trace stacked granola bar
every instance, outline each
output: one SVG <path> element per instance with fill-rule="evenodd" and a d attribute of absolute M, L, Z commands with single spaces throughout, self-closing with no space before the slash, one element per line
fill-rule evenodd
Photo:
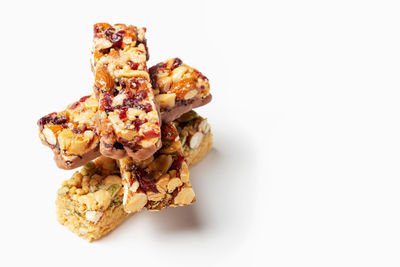
<path fill-rule="evenodd" d="M 93 93 L 67 106 L 64 111 L 51 113 L 38 120 L 39 136 L 43 144 L 52 149 L 57 166 L 63 169 L 72 169 L 84 166 L 68 180 L 64 181 L 58 192 L 56 203 L 58 220 L 76 234 L 90 241 L 97 240 L 112 230 L 131 214 L 145 209 L 155 211 L 170 207 L 185 206 L 196 202 L 195 193 L 190 183 L 188 166 L 195 163 L 205 156 L 212 146 L 212 136 L 208 122 L 191 109 L 208 104 L 211 100 L 209 81 L 201 72 L 185 64 L 178 58 L 169 59 L 148 69 L 147 62 L 149 57 L 147 43 L 145 36 L 146 29 L 122 24 L 99 23 L 94 25 L 94 34 L 92 56 L 92 70 L 94 74 Z"/>

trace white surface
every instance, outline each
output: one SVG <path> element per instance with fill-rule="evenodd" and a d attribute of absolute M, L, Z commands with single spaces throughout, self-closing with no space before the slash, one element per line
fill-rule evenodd
<path fill-rule="evenodd" d="M 399 73 L 400 69 L 399 6 L 397 1 L 321 1 L 225 2 L 217 3 L 165 1 L 157 4 L 150 0 L 144 4 L 131 0 L 126 2 L 108 1 L 78 2 L 2 1 L 0 7 L 1 35 L 1 153 L 1 193 L 2 213 L 0 218 L 1 266 L 44 266 L 155 266 L 400 266 L 400 180 Z M 90 92 L 93 80 L 89 65 L 92 33 L 92 24 L 100 21 L 130 23 L 147 27 L 151 57 L 149 65 L 177 55 L 210 78 L 214 101 L 198 111 L 210 120 L 215 139 L 215 147 L 208 157 L 191 169 L 191 179 L 197 194 L 198 203 L 191 207 L 170 209 L 157 213 L 143 212 L 131 218 L 106 238 L 92 244 L 80 239 L 56 222 L 54 201 L 61 182 L 73 174 L 56 168 L 49 149 L 41 145 L 37 133 L 36 120 L 49 112 L 62 110 L 67 104 Z"/>

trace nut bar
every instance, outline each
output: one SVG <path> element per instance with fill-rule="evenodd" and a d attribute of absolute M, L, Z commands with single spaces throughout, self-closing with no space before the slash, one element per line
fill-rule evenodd
<path fill-rule="evenodd" d="M 189 165 L 195 164 L 206 155 L 208 151 L 212 148 L 212 136 L 210 126 L 207 121 L 207 120 L 198 115 L 195 111 L 192 110 L 186 113 L 179 118 L 173 122 L 176 127 L 178 131 L 184 154 L 185 157 Z"/>
<path fill-rule="evenodd" d="M 162 148 L 149 158 L 143 161 L 136 161 L 129 157 L 120 160 L 120 165 L 122 180 L 124 187 L 124 198 L 123 202 L 125 211 L 131 213 L 139 211 L 144 207 L 150 210 L 160 210 L 169 206 L 182 206 L 196 202 L 195 195 L 189 180 L 189 172 L 187 163 L 184 157 L 181 144 L 178 133 L 175 127 L 172 123 L 167 123 L 162 125 Z"/>
<path fill-rule="evenodd" d="M 136 160 L 142 160 L 146 159 L 156 152 L 161 146 L 160 119 L 159 112 L 156 106 L 146 62 L 147 54 L 144 35 L 145 29 L 121 24 L 111 25 L 104 23 L 94 25 L 94 52 L 95 78 L 94 91 L 99 101 L 99 106 L 97 116 L 97 128 L 100 135 L 100 152 L 106 156 L 117 159 L 129 156 Z"/>
<path fill-rule="evenodd" d="M 98 108 L 95 96 L 86 96 L 68 106 L 67 110 L 57 113 L 52 113 L 44 117 L 39 120 L 40 137 L 43 143 L 53 149 L 57 166 L 63 169 L 74 169 L 101 155 L 99 149 L 99 142 L 100 138 L 95 129 L 95 114 Z M 189 165 L 196 162 L 212 147 L 212 138 L 209 125 L 206 120 L 193 111 L 190 111 L 174 121 L 180 135 L 185 157 Z M 71 131 L 60 135 L 61 144 L 63 144 L 63 150 L 60 150 L 58 135 L 61 131 L 65 131 L 68 125 L 72 126 Z M 77 129 L 90 129 L 94 134 L 93 138 L 87 138 L 90 134 L 81 134 L 85 132 Z M 66 114 L 72 114 L 72 116 L 68 116 L 69 123 L 63 124 L 63 116 Z M 79 154 L 74 153 L 78 144 L 81 149 Z M 201 125 L 200 130 L 197 126 Z M 66 147 L 65 144 L 71 144 Z M 58 129 L 59 131 L 52 131 Z M 193 134 L 195 136 L 192 140 Z M 55 126 L 60 125 L 61 127 Z"/>
<path fill-rule="evenodd" d="M 173 121 L 185 113 L 193 109 L 194 108 L 202 106 L 210 102 L 212 97 L 210 93 L 210 88 L 208 79 L 199 71 L 185 64 L 178 58 L 173 58 L 157 64 L 149 69 L 151 79 L 154 93 L 159 104 L 162 120 L 165 122 L 169 122 Z"/>
<path fill-rule="evenodd" d="M 59 112 L 53 112 L 43 117 L 38 121 L 39 131 L 39 136 L 43 144 L 51 148 L 54 153 L 54 158 L 58 167 L 64 169 L 72 169 L 80 166 L 100 155 L 99 148 L 99 137 L 96 132 L 95 114 L 98 108 L 98 103 L 94 95 L 83 97 L 78 101 L 68 106 L 66 110 Z"/>
<path fill-rule="evenodd" d="M 128 217 L 128 214 L 124 212 L 122 204 L 123 196 L 123 191 L 119 169 L 115 160 L 104 157 L 99 157 L 94 162 L 90 161 L 78 172 L 73 175 L 71 179 L 64 181 L 61 188 L 58 191 L 58 196 L 56 200 L 57 212 L 57 219 L 61 224 L 66 226 L 74 233 L 90 241 L 97 240 L 118 226 L 124 219 Z"/>

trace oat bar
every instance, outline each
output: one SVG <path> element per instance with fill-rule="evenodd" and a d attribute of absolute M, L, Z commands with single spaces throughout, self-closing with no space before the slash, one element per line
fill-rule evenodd
<path fill-rule="evenodd" d="M 83 97 L 79 100 L 68 106 L 64 111 L 51 113 L 38 120 L 39 132 L 39 136 L 43 144 L 51 148 L 54 153 L 54 158 L 58 167 L 64 169 L 72 169 L 80 166 L 100 155 L 99 148 L 99 137 L 96 132 L 95 114 L 97 110 L 98 103 L 94 95 Z"/>
<path fill-rule="evenodd" d="M 195 195 L 189 180 L 189 172 L 187 163 L 184 157 L 182 148 L 178 133 L 175 127 L 172 123 L 167 123 L 162 125 L 162 148 L 149 158 L 143 161 L 135 161 L 129 157 L 120 160 L 120 165 L 122 180 L 124 187 L 124 210 L 129 213 L 140 211 L 144 206 L 149 210 L 160 210 L 169 206 L 183 206 L 195 202 Z"/>
<path fill-rule="evenodd" d="M 102 157 L 98 157 L 94 162 L 90 161 L 78 172 L 73 175 L 71 179 L 64 181 L 61 188 L 58 191 L 58 195 L 56 200 L 57 214 L 57 218 L 60 223 L 66 226 L 74 233 L 90 241 L 98 239 L 117 227 L 128 215 L 123 209 L 122 203 L 123 197 L 123 192 L 120 174 L 116 161 L 110 158 Z"/>
<path fill-rule="evenodd" d="M 203 106 L 211 101 L 210 87 L 208 79 L 199 71 L 185 64 L 178 58 L 173 58 L 157 64 L 149 69 L 151 79 L 153 86 L 153 90 L 160 107 L 161 117 L 164 122 L 169 122 L 173 121 L 185 113 L 197 107 Z"/>
<path fill-rule="evenodd" d="M 94 58 L 95 78 L 94 91 L 99 101 L 99 109 L 97 115 L 97 128 L 100 135 L 100 150 L 103 155 L 118 159 L 129 156 L 136 160 L 144 160 L 153 154 L 161 146 L 160 119 L 159 112 L 155 100 L 146 63 L 147 55 L 145 43 L 145 29 L 121 24 L 111 25 L 104 23 L 94 24 Z"/>

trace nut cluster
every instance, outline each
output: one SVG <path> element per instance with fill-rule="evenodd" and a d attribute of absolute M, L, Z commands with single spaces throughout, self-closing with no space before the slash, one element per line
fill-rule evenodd
<path fill-rule="evenodd" d="M 167 110 L 175 106 L 176 104 L 183 105 L 195 99 L 201 99 L 206 98 L 209 94 L 210 88 L 208 79 L 199 71 L 185 64 L 178 58 L 173 58 L 160 63 L 150 68 L 149 71 L 157 99 L 160 105 L 161 110 Z"/>
<path fill-rule="evenodd" d="M 146 160 L 137 162 L 130 158 L 120 160 L 121 173 L 125 190 L 124 201 L 123 200 L 125 212 L 137 212 L 146 206 L 148 210 L 159 210 L 169 206 L 182 206 L 195 202 L 195 195 L 189 180 L 189 171 L 187 163 L 184 157 L 182 147 L 176 127 L 171 123 L 162 125 L 162 138 L 163 146 L 157 153 Z"/>

